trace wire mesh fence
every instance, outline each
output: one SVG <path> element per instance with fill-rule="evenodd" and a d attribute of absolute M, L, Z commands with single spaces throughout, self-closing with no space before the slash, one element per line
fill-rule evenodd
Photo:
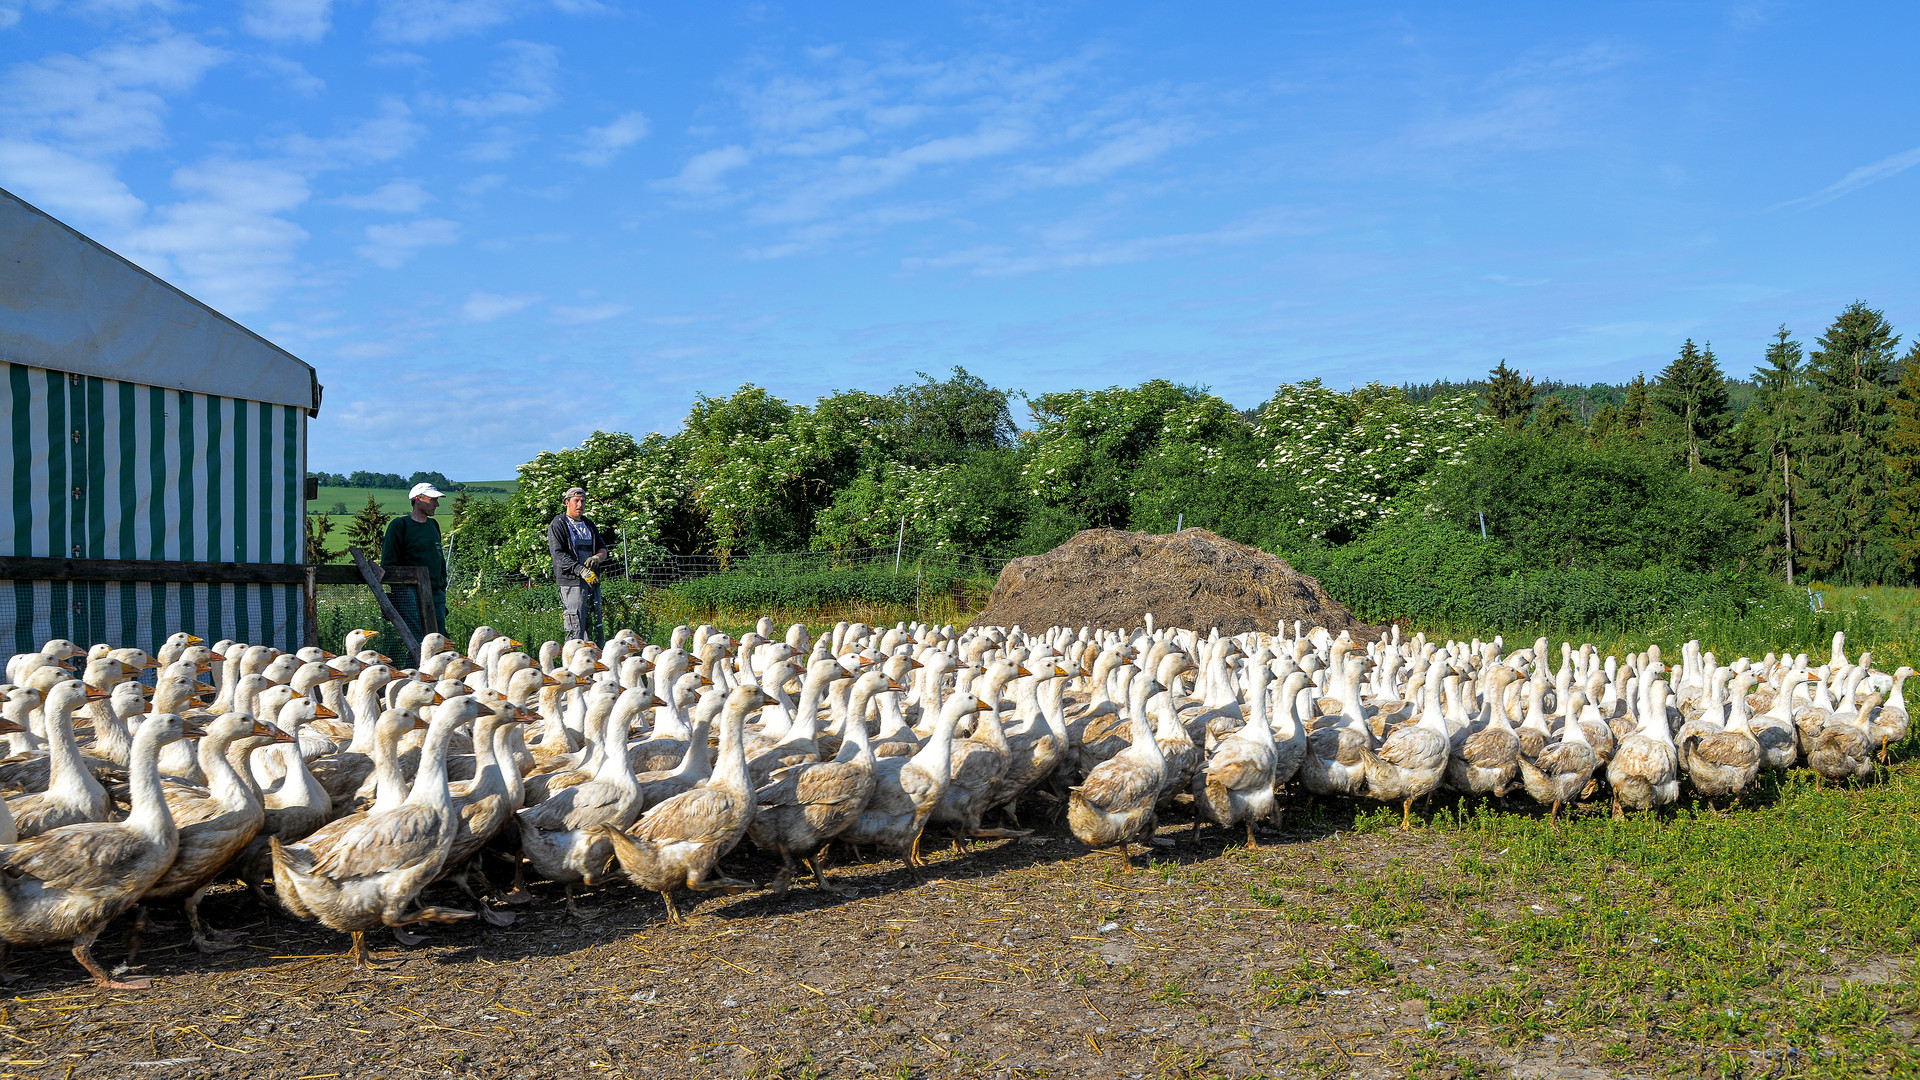
<path fill-rule="evenodd" d="M 881 547 L 734 556 L 670 556 L 642 567 L 614 562 L 601 577 L 602 619 L 606 635 L 629 627 L 649 640 L 663 639 L 674 625 L 710 622 L 730 632 L 743 631 L 764 615 L 782 627 L 798 621 L 815 628 L 846 620 L 888 625 L 906 620 L 963 624 L 982 608 L 1005 559 L 962 555 L 907 544 Z M 476 627 L 487 625 L 537 648 L 540 642 L 565 639 L 559 590 L 551 578 L 531 579 L 484 566 L 479 559 L 462 560 L 455 549 L 449 562 L 446 634 L 462 648 Z M 317 606 L 322 645 L 336 650 L 351 629 L 377 631 L 376 648 L 399 660 L 405 647 L 385 621 L 369 589 L 321 586 Z"/>

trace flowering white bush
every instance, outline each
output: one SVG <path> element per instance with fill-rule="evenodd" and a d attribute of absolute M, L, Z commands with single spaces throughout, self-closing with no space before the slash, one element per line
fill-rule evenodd
<path fill-rule="evenodd" d="M 1470 443 L 1498 431 L 1498 422 L 1482 412 L 1474 398 L 1457 396 L 1414 405 L 1399 389 L 1376 383 L 1345 393 L 1326 388 L 1316 379 L 1281 385 L 1259 412 L 1254 438 L 1266 449 L 1261 468 L 1288 475 L 1306 497 L 1306 507 L 1298 523 L 1319 539 L 1337 531 L 1349 537 L 1388 514 L 1398 498 L 1418 488 L 1437 466 L 1462 460 Z"/>

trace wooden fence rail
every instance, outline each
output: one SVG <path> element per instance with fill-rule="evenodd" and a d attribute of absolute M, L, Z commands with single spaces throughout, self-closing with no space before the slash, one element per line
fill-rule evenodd
<path fill-rule="evenodd" d="M 373 592 L 383 612 L 411 651 L 417 656 L 419 642 L 380 585 L 389 581 L 414 584 L 423 627 L 432 627 L 435 613 L 427 567 L 383 566 L 370 562 L 357 547 L 349 549 L 357 562 L 353 565 L 310 565 L 283 563 L 239 563 L 150 560 L 111 560 L 0 556 L 0 581 L 154 582 L 200 584 L 293 584 L 305 587 L 306 643 L 318 646 L 317 589 L 318 585 L 364 585 Z"/>

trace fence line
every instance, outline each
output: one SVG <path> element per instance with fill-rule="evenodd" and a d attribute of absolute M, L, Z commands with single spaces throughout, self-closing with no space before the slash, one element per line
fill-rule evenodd
<path fill-rule="evenodd" d="M 956 567 L 973 577 L 996 577 L 1012 557 L 970 555 L 902 544 L 830 550 L 734 555 L 724 559 L 716 555 L 663 555 L 646 564 L 618 564 L 619 546 L 613 549 L 616 561 L 603 576 L 653 588 L 665 588 L 692 579 L 724 573 L 769 577 L 843 569 L 895 569 L 905 576 L 928 566 Z M 467 567 L 456 546 L 449 553 L 449 591 L 551 584 L 496 570 Z"/>

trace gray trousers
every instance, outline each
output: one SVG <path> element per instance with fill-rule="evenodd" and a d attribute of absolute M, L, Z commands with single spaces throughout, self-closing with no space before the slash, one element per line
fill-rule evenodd
<path fill-rule="evenodd" d="M 586 640 L 598 643 L 605 639 L 601 619 L 601 592 L 597 585 L 560 585 L 559 589 L 563 610 L 563 622 L 567 640 Z"/>

